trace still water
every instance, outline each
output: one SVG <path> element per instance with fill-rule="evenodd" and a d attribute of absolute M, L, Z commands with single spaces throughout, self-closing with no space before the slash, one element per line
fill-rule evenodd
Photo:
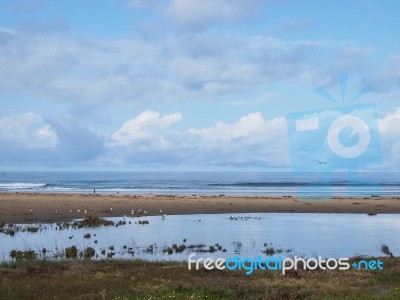
<path fill-rule="evenodd" d="M 370 216 L 363 214 L 318 214 L 282 213 L 264 213 L 262 214 L 237 214 L 232 216 L 225 214 L 193 215 L 173 215 L 163 218 L 159 216 L 125 218 L 126 224 L 119 226 L 60 230 L 56 224 L 41 224 L 38 232 L 34 233 L 17 231 L 13 237 L 0 232 L 0 259 L 9 260 L 10 250 L 33 250 L 39 254 L 44 247 L 47 251 L 46 257 L 53 257 L 58 253 L 63 252 L 65 248 L 74 245 L 80 250 L 90 247 L 95 248 L 98 259 L 105 258 L 112 252 L 115 258 L 158 260 L 184 260 L 193 252 L 203 257 L 230 257 L 236 255 L 247 257 L 266 256 L 263 252 L 267 248 L 276 250 L 267 255 L 300 255 L 308 257 L 320 255 L 324 257 L 349 257 L 357 255 L 381 255 L 379 248 L 382 243 L 386 243 L 397 256 L 400 252 L 400 216 L 395 214 Z M 182 252 L 171 251 L 173 244 L 186 246 Z M 108 218 L 116 223 L 123 218 Z M 20 230 L 32 225 L 20 225 Z M 139 224 L 139 221 L 148 221 L 148 224 Z M 215 250 L 208 253 L 210 246 Z M 85 234 L 90 234 L 90 237 L 83 238 Z M 200 243 L 204 246 L 197 247 Z"/>

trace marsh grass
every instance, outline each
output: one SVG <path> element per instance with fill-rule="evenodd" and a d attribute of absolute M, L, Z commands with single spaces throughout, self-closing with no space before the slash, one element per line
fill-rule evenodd
<path fill-rule="evenodd" d="M 68 229 L 95 228 L 102 226 L 113 226 L 117 227 L 122 226 L 127 224 L 126 220 L 121 220 L 115 223 L 113 221 L 102 218 L 95 216 L 89 216 L 81 220 L 72 222 L 60 222 L 56 223 L 54 229 L 59 231 Z M 0 223 L 0 233 L 12 236 L 19 232 L 23 232 L 36 233 L 51 228 L 51 225 L 45 224 L 32 225 L 18 224 L 8 224 Z M 142 224 L 148 224 L 148 221 L 142 221 L 147 223 Z"/>
<path fill-rule="evenodd" d="M 75 228 L 80 228 L 89 227 L 94 228 L 102 226 L 113 226 L 115 225 L 113 221 L 107 220 L 103 218 L 100 218 L 96 216 L 89 216 L 84 219 L 80 221 L 73 222 L 73 223 L 67 226 L 67 227 L 71 226 Z M 69 223 L 64 223 L 67 224 Z M 121 225 L 123 224 L 118 224 Z"/>
<path fill-rule="evenodd" d="M 289 272 L 285 277 L 276 271 L 255 271 L 250 277 L 239 271 L 207 271 L 203 269 L 188 271 L 186 263 L 106 260 L 95 261 L 85 260 L 61 261 L 57 262 L 47 261 L 18 261 L 10 263 L 4 263 L 0 265 L 0 299 L 369 299 L 373 298 L 394 299 L 400 299 L 400 260 L 396 258 L 382 258 L 385 267 L 384 271 L 363 271 L 352 269 L 348 271 L 326 271 L 322 270 Z"/>
<path fill-rule="evenodd" d="M 24 260 L 33 260 L 37 259 L 37 256 L 35 252 L 33 251 L 22 251 L 12 250 L 9 255 L 10 257 L 11 258 L 17 261 Z"/>
<path fill-rule="evenodd" d="M 73 246 L 65 248 L 65 257 L 68 258 L 77 258 L 78 256 L 78 250 L 76 246 L 74 244 Z"/>

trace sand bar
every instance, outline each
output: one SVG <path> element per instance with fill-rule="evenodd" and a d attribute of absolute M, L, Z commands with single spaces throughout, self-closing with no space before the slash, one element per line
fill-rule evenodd
<path fill-rule="evenodd" d="M 329 202 L 320 202 L 313 198 L 308 202 L 290 196 L 278 197 L 260 197 L 193 195 L 194 196 L 174 195 L 127 195 L 117 194 L 111 195 L 89 194 L 13 193 L 0 193 L 0 223 L 32 223 L 66 221 L 91 215 L 96 215 L 100 217 L 105 217 L 131 215 L 131 210 L 135 210 L 135 216 L 138 210 L 147 211 L 146 215 L 181 214 L 240 213 L 291 212 L 306 213 L 363 213 L 367 214 L 400 213 L 400 197 L 373 197 L 347 198 L 335 197 Z"/>

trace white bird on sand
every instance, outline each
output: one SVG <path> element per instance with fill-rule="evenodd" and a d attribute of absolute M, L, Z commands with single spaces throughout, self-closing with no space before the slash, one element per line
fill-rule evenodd
<path fill-rule="evenodd" d="M 81 210 L 77 209 L 77 212 L 80 213 L 80 211 Z"/>
<path fill-rule="evenodd" d="M 131 210 L 131 215 L 134 215 L 134 210 Z"/>
<path fill-rule="evenodd" d="M 147 211 L 143 211 L 144 215 L 145 214 L 149 213 Z"/>
<path fill-rule="evenodd" d="M 87 210 L 85 208 L 84 213 L 87 214 Z"/>
<path fill-rule="evenodd" d="M 160 213 L 163 213 L 163 210 L 160 209 Z"/>
<path fill-rule="evenodd" d="M 110 211 L 113 211 L 113 208 L 111 206 Z"/>
<path fill-rule="evenodd" d="M 69 209 L 70 213 L 74 212 L 71 210 L 70 210 Z"/>
<path fill-rule="evenodd" d="M 31 209 L 29 211 L 32 215 L 33 210 Z"/>

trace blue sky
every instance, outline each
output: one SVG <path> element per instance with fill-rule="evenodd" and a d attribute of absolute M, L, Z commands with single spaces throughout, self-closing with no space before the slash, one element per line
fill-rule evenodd
<path fill-rule="evenodd" d="M 265 170 L 290 168 L 290 149 L 285 116 L 293 112 L 330 108 L 333 104 L 314 92 L 316 86 L 322 86 L 334 96 L 339 97 L 338 73 L 349 73 L 348 96 L 352 96 L 367 82 L 373 89 L 356 103 L 373 103 L 377 106 L 383 161 L 380 168 L 397 170 L 400 165 L 400 109 L 400 45 L 397 30 L 400 26 L 396 13 L 400 8 L 398 1 L 376 1 L 364 0 L 340 1 L 252 0 L 248 1 L 142 0 L 84 0 L 64 1 L 28 0 L 0 1 L 0 71 L 3 79 L 0 83 L 0 167 L 7 170 L 48 170 L 172 170 Z"/>

